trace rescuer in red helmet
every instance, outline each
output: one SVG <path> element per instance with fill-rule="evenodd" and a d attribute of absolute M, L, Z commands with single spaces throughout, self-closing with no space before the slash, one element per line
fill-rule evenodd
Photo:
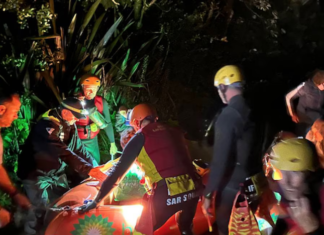
<path fill-rule="evenodd" d="M 131 165 L 136 161 L 145 174 L 146 182 L 150 190 L 143 200 L 144 209 L 140 220 L 136 227 L 135 234 L 141 234 L 150 235 L 164 224 L 171 216 L 180 211 L 182 212 L 179 217 L 178 224 L 181 234 L 192 234 L 192 222 L 195 214 L 200 192 L 202 187 L 201 179 L 198 176 L 192 163 L 187 149 L 183 135 L 177 130 L 164 124 L 157 123 L 158 116 L 155 109 L 146 104 L 140 104 L 135 106 L 130 115 L 130 123 L 136 132 L 135 136 L 128 142 L 118 163 L 115 165 L 110 174 L 104 182 L 97 196 L 94 201 L 81 207 L 81 211 L 85 212 L 96 207 L 121 180 Z M 149 196 L 154 194 L 154 197 Z"/>
<path fill-rule="evenodd" d="M 78 134 L 82 142 L 97 162 L 100 165 L 100 155 L 98 143 L 98 135 L 101 129 L 103 129 L 107 135 L 111 144 L 110 149 L 110 154 L 114 155 L 117 151 L 117 148 L 115 144 L 114 132 L 113 127 L 110 116 L 108 104 L 105 99 L 101 96 L 97 95 L 100 85 L 100 80 L 97 76 L 87 74 L 82 76 L 80 82 L 82 89 L 83 93 L 81 97 L 84 98 L 84 106 L 86 110 L 91 110 L 90 114 L 85 118 L 87 119 L 77 121 L 76 123 L 78 130 Z"/>

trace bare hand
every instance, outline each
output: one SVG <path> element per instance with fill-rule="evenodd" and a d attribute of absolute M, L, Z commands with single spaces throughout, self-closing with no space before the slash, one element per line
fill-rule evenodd
<path fill-rule="evenodd" d="M 18 206 L 24 209 L 29 209 L 31 208 L 31 204 L 28 198 L 24 195 L 20 193 L 19 193 L 14 196 L 13 195 L 13 199 Z"/>
<path fill-rule="evenodd" d="M 296 123 L 299 123 L 299 119 L 297 115 L 295 114 L 293 114 L 292 117 L 292 121 Z"/>
<path fill-rule="evenodd" d="M 311 211 L 309 202 L 308 198 L 304 197 L 303 197 L 294 202 L 290 204 L 288 208 L 288 212 L 291 217 L 300 228 L 307 234 L 313 232 L 317 230 L 319 226 L 319 222 L 315 215 Z"/>
<path fill-rule="evenodd" d="M 202 210 L 205 216 L 213 217 L 211 216 L 213 216 L 211 212 L 210 211 L 212 202 L 211 199 L 210 199 L 203 197 L 202 202 Z"/>

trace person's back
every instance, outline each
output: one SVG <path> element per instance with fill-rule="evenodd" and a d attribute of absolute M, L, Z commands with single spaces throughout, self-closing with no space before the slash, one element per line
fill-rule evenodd
<path fill-rule="evenodd" d="M 237 66 L 230 65 L 222 68 L 216 73 L 214 84 L 216 86 L 223 103 L 228 105 L 222 111 L 215 123 L 214 148 L 213 158 L 210 167 L 210 171 L 209 180 L 206 186 L 204 201 L 204 209 L 206 214 L 211 204 L 211 196 L 215 191 L 217 192 L 216 201 L 216 213 L 223 215 L 216 218 L 217 227 L 220 234 L 228 234 L 228 228 L 233 204 L 241 185 L 244 184 L 244 191 L 249 190 L 253 188 L 257 190 L 260 185 L 256 185 L 254 179 L 260 177 L 258 173 L 262 172 L 261 149 L 260 142 L 264 139 L 258 133 L 260 129 L 253 119 L 251 110 L 243 95 L 243 76 L 240 70 Z M 255 192 L 250 193 L 255 194 Z"/>
<path fill-rule="evenodd" d="M 192 224 L 200 194 L 202 187 L 201 179 L 196 172 L 189 155 L 183 135 L 175 129 L 163 124 L 157 123 L 157 115 L 155 109 L 145 104 L 140 104 L 133 109 L 130 115 L 130 122 L 132 126 L 137 132 L 127 144 L 119 161 L 112 170 L 108 178 L 104 181 L 100 190 L 95 200 L 90 204 L 83 207 L 81 211 L 87 211 L 93 208 L 120 182 L 127 171 L 135 160 L 145 173 L 145 177 L 149 190 L 147 195 L 142 202 L 144 209 L 135 230 L 143 234 L 150 235 L 164 224 L 170 217 L 179 212 L 179 217 L 178 224 L 181 234 L 192 235 Z"/>
<path fill-rule="evenodd" d="M 143 148 L 138 157 L 138 162 L 144 162 L 147 160 L 145 158 L 148 156 L 154 165 L 158 174 L 163 178 L 181 175 L 182 174 L 193 174 L 195 170 L 191 162 L 189 154 L 183 135 L 176 129 L 160 123 L 154 122 L 156 123 L 151 123 L 144 127 L 140 132 L 144 135 L 145 141 Z M 144 169 L 146 174 L 147 175 L 152 174 L 156 174 L 148 163 L 148 169 Z"/>

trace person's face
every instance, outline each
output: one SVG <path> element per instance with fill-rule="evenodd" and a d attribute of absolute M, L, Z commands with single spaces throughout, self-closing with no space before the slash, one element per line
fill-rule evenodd
<path fill-rule="evenodd" d="M 319 90 L 323 91 L 324 89 L 324 83 L 323 83 L 319 85 L 317 85 L 317 86 Z"/>
<path fill-rule="evenodd" d="M 125 118 L 127 118 L 127 111 L 126 110 L 122 110 L 118 112 Z"/>
<path fill-rule="evenodd" d="M 306 174 L 305 172 L 285 171 L 281 171 L 282 175 L 282 179 L 278 181 L 279 185 L 283 192 L 285 198 L 290 201 L 294 201 L 298 199 L 303 196 L 307 189 L 306 178 Z"/>
<path fill-rule="evenodd" d="M 18 95 L 13 95 L 12 97 L 12 101 L 8 102 L 3 103 L 5 104 L 0 105 L 0 127 L 10 127 L 13 121 L 18 118 L 18 113 L 20 109 L 21 105 L 21 103 Z"/>
<path fill-rule="evenodd" d="M 94 99 L 96 95 L 98 90 L 98 86 L 92 85 L 84 85 L 83 87 L 83 91 L 84 95 L 87 100 L 90 100 Z"/>
<path fill-rule="evenodd" d="M 62 112 L 62 118 L 71 126 L 72 124 L 73 126 L 75 122 L 79 121 L 79 119 L 74 116 L 72 112 L 66 109 L 63 109 Z"/>

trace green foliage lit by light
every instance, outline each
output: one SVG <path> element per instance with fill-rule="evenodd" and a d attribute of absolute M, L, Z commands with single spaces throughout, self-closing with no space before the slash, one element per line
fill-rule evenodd
<path fill-rule="evenodd" d="M 39 30 L 41 33 L 41 34 L 45 33 L 49 32 L 48 31 L 51 27 L 50 20 L 52 20 L 54 16 L 55 17 L 53 13 L 51 11 L 48 3 L 46 4 L 41 6 L 41 9 L 38 10 L 36 14 L 36 18 L 38 25 Z"/>
<path fill-rule="evenodd" d="M 140 184 L 140 180 L 144 177 L 144 174 L 136 164 L 133 164 L 132 166 L 123 179 L 114 190 L 115 197 L 115 201 L 123 201 L 132 199 L 133 200 L 137 199 L 141 199 L 146 192 L 145 186 Z"/>

